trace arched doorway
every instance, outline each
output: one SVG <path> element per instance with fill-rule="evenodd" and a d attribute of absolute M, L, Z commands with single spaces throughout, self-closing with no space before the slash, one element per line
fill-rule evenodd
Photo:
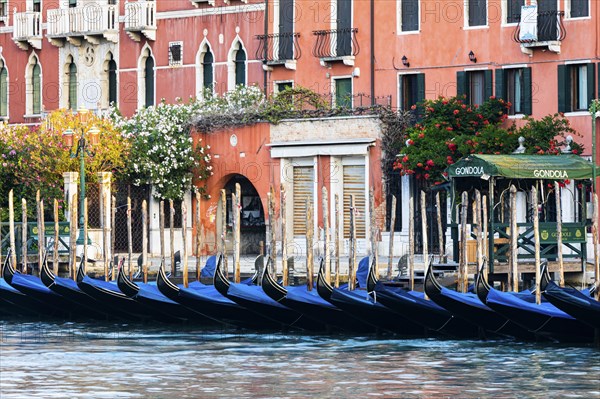
<path fill-rule="evenodd" d="M 260 251 L 260 242 L 265 240 L 265 212 L 259 195 L 252 183 L 245 177 L 241 175 L 234 175 L 226 184 L 224 188 L 227 196 L 227 212 L 228 238 L 230 238 L 232 222 L 232 202 L 231 194 L 235 192 L 235 187 L 236 183 L 240 183 L 241 193 L 241 224 L 240 231 L 241 246 L 240 250 L 242 255 L 258 254 Z"/>

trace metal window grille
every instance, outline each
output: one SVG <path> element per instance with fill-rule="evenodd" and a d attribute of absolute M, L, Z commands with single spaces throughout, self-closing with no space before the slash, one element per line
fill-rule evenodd
<path fill-rule="evenodd" d="M 171 66 L 182 65 L 183 46 L 183 42 L 179 41 L 180 42 L 170 42 L 169 45 L 169 65 Z"/>

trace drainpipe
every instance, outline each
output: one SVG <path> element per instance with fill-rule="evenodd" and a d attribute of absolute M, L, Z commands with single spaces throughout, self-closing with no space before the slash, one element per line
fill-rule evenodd
<path fill-rule="evenodd" d="M 375 94 L 375 57 L 374 53 L 375 45 L 375 38 L 374 19 L 375 19 L 374 12 L 374 8 L 375 0 L 370 0 L 370 47 L 371 51 L 370 68 L 370 84 L 371 88 L 370 92 L 371 96 L 371 104 L 373 107 L 376 103 Z"/>
<path fill-rule="evenodd" d="M 268 48 L 267 43 L 269 12 L 269 1 L 265 0 L 264 26 L 264 35 L 265 35 L 263 47 L 263 70 L 264 88 L 263 88 L 265 96 L 269 95 L 268 94 L 267 83 L 268 76 L 268 72 L 266 67 L 266 63 L 267 49 Z"/>

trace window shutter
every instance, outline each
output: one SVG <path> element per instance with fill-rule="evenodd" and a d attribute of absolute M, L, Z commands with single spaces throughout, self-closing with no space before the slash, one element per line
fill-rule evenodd
<path fill-rule="evenodd" d="M 244 51 L 239 44 L 239 48 L 236 53 L 235 64 L 235 80 L 236 85 L 246 85 L 246 76 L 245 78 L 246 70 L 246 55 Z"/>
<path fill-rule="evenodd" d="M 467 79 L 466 72 L 462 71 L 458 71 L 460 72 L 457 72 L 457 97 L 464 96 L 466 95 L 467 91 Z"/>
<path fill-rule="evenodd" d="M 357 210 L 355 213 L 355 226 L 356 238 L 366 238 L 365 212 L 366 208 L 365 189 L 365 167 L 362 165 L 345 165 L 343 169 L 343 212 L 344 222 L 343 226 L 344 232 L 344 238 L 350 238 L 350 195 L 354 195 L 355 201 L 355 206 Z"/>
<path fill-rule="evenodd" d="M 528 68 L 523 68 L 523 80 L 522 103 L 522 113 L 526 115 L 532 115 L 532 72 L 531 67 L 526 67 Z"/>
<path fill-rule="evenodd" d="M 69 83 L 68 87 L 69 89 L 68 93 L 69 97 L 68 96 L 69 108 L 72 110 L 77 110 L 78 106 L 78 102 L 77 89 L 78 85 L 77 80 L 77 67 L 72 61 L 69 65 L 68 76 L 69 74 Z"/>
<path fill-rule="evenodd" d="M 421 102 L 421 101 L 425 100 L 425 75 L 424 73 L 420 73 L 416 75 L 417 91 L 417 98 L 416 96 L 417 103 Z"/>
<path fill-rule="evenodd" d="M 32 77 L 32 92 L 33 96 L 32 107 L 32 113 L 36 115 L 41 113 L 41 69 L 38 63 L 33 66 Z"/>
<path fill-rule="evenodd" d="M 590 105 L 592 101 L 592 100 L 596 98 L 595 93 L 595 71 L 594 64 L 592 63 L 588 63 L 587 66 L 587 85 L 588 101 L 588 105 Z"/>
<path fill-rule="evenodd" d="M 558 65 L 558 86 L 558 112 L 569 112 L 568 105 L 570 102 L 568 99 L 569 95 L 570 95 L 568 83 L 568 69 L 566 65 Z"/>
<path fill-rule="evenodd" d="M 8 84 L 7 77 L 7 69 L 3 66 L 0 71 L 0 116 L 4 117 L 8 116 L 8 112 L 7 105 L 8 101 L 7 82 Z"/>
<path fill-rule="evenodd" d="M 487 101 L 493 94 L 493 83 L 492 70 L 487 70 L 485 71 L 484 72 L 484 101 Z"/>
<path fill-rule="evenodd" d="M 498 98 L 506 99 L 506 95 L 504 86 L 505 76 L 505 70 L 503 69 L 496 69 L 495 72 L 495 96 Z"/>
<path fill-rule="evenodd" d="M 145 70 L 145 107 L 149 107 L 154 105 L 155 90 L 154 83 L 154 60 L 151 56 L 146 59 Z"/>
<path fill-rule="evenodd" d="M 302 166 L 302 167 L 295 166 L 293 169 L 293 228 L 294 236 L 303 236 L 307 233 L 306 216 L 306 200 L 313 206 L 313 194 L 314 178 L 313 176 L 314 168 L 310 166 L 306 167 Z"/>

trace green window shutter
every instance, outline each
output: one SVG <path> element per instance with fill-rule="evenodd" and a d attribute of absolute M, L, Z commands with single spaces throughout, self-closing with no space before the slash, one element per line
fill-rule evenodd
<path fill-rule="evenodd" d="M 246 55 L 245 51 L 241 47 L 239 44 L 239 48 L 236 53 L 235 62 L 235 81 L 236 85 L 246 85 Z"/>
<path fill-rule="evenodd" d="M 590 105 L 592 100 L 596 98 L 595 91 L 595 71 L 594 64 L 592 63 L 588 63 L 587 66 L 587 85 L 588 101 L 588 105 Z"/>
<path fill-rule="evenodd" d="M 417 89 L 417 95 L 416 102 L 418 103 L 424 100 L 425 100 L 425 75 L 424 73 L 420 73 L 416 75 Z"/>
<path fill-rule="evenodd" d="M 558 86 L 558 112 L 569 112 L 568 105 L 570 104 L 570 100 L 568 98 L 570 95 L 568 80 L 569 80 L 568 69 L 566 65 L 558 65 Z"/>
<path fill-rule="evenodd" d="M 496 69 L 495 72 L 496 77 L 495 82 L 495 97 L 505 99 L 506 97 L 505 89 L 504 85 L 505 77 L 505 70 L 503 69 Z"/>
<path fill-rule="evenodd" d="M 484 101 L 487 101 L 493 94 L 493 79 L 492 74 L 493 76 L 492 70 L 485 70 L 484 73 L 485 88 L 484 89 Z"/>
<path fill-rule="evenodd" d="M 154 105 L 155 90 L 154 83 L 154 59 L 151 57 L 147 57 L 145 65 L 145 107 L 149 107 Z"/>
<path fill-rule="evenodd" d="M 108 65 L 109 69 L 108 73 L 109 91 L 109 104 L 114 104 L 115 106 L 118 102 L 117 93 L 117 68 L 115 60 L 110 60 Z"/>
<path fill-rule="evenodd" d="M 41 70 L 40 65 L 36 63 L 33 67 L 32 74 L 32 93 L 33 97 L 32 102 L 32 114 L 36 115 L 41 113 Z"/>
<path fill-rule="evenodd" d="M 523 68 L 523 81 L 522 104 L 522 113 L 526 115 L 532 115 L 532 72 L 531 67 L 526 67 L 528 68 Z"/>
<path fill-rule="evenodd" d="M 462 71 L 458 71 L 460 72 L 457 72 L 457 97 L 464 96 L 467 94 L 467 79 L 466 72 Z"/>
<path fill-rule="evenodd" d="M 7 108 L 8 100 L 8 95 L 7 86 L 8 82 L 7 77 L 7 71 L 6 67 L 2 67 L 0 71 L 0 116 L 4 117 L 8 116 L 8 106 Z"/>
<path fill-rule="evenodd" d="M 77 67 L 72 61 L 69 65 L 69 86 L 68 84 L 69 90 L 69 108 L 72 110 L 77 110 L 78 106 L 77 85 Z"/>

